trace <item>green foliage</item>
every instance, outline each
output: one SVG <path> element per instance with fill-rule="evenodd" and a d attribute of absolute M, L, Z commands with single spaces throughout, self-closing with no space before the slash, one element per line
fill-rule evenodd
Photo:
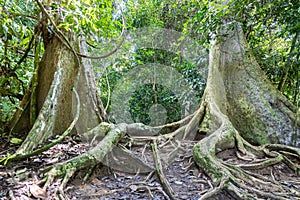
<path fill-rule="evenodd" d="M 175 68 L 184 78 L 186 80 L 189 87 L 196 92 L 196 99 L 199 103 L 204 91 L 206 82 L 205 78 L 201 76 L 199 69 L 194 65 L 184 60 L 178 54 L 158 49 L 145 48 L 141 49 L 137 49 L 131 57 L 125 56 L 122 58 L 118 58 L 115 64 L 108 67 L 104 73 L 100 71 L 98 67 L 94 67 L 98 78 L 97 83 L 100 89 L 100 96 L 104 105 L 106 105 L 108 99 L 113 92 L 117 83 L 122 80 L 120 79 L 127 74 L 130 70 L 145 64 L 150 63 L 161 64 Z M 167 112 L 167 122 L 172 122 L 181 119 L 183 107 L 182 102 L 184 97 L 188 97 L 190 94 L 175 94 L 167 88 L 153 83 L 154 84 L 149 84 L 138 87 L 130 98 L 129 102 L 130 106 L 130 112 L 132 119 L 136 122 L 141 122 L 148 124 L 151 122 L 149 112 L 150 109 L 153 105 L 158 104 L 162 105 Z M 108 107 L 108 112 L 111 112 L 110 107 Z M 177 98 L 181 97 L 181 99 Z"/>
<path fill-rule="evenodd" d="M 126 14 L 128 17 L 128 21 L 130 25 L 130 28 L 139 28 L 147 26 L 153 26 L 162 27 L 163 23 L 160 18 L 160 11 L 162 8 L 162 0 L 155 0 L 149 1 L 139 0 L 137 1 L 133 0 L 129 0 L 126 5 L 127 11 L 126 9 Z"/>
<path fill-rule="evenodd" d="M 9 120 L 10 120 L 19 102 L 25 93 L 27 87 L 28 87 L 33 69 L 33 50 L 30 50 L 29 46 L 32 46 L 33 28 L 36 21 L 34 15 L 38 13 L 34 7 L 32 2 L 24 1 L 4 1 L 0 0 L 0 7 L 1 12 L 0 17 L 0 89 L 0 107 L 1 113 L 0 126 Z M 26 52 L 29 56 L 24 56 Z M 34 14 L 31 16 L 28 14 Z"/>
<path fill-rule="evenodd" d="M 124 74 L 118 67 L 114 66 L 109 66 L 104 73 L 103 71 L 102 73 L 101 68 L 94 68 L 94 71 L 96 71 L 96 77 L 100 77 L 101 78 L 97 78 L 96 83 L 98 88 L 102 103 L 105 105 L 109 104 L 108 100 L 111 98 L 111 94 L 119 80 L 121 79 Z M 110 111 L 110 107 L 108 107 L 108 112 Z"/>
<path fill-rule="evenodd" d="M 153 105 L 160 104 L 167 111 L 166 116 L 167 114 L 166 124 L 171 122 L 180 120 L 182 116 L 182 106 L 174 93 L 161 85 L 149 84 L 136 89 L 136 90 L 129 100 L 130 108 L 129 112 L 131 113 L 132 119 L 136 122 L 140 122 L 149 125 L 151 121 L 150 114 L 150 109 Z"/>
<path fill-rule="evenodd" d="M 119 16 L 116 10 L 115 10 L 118 5 L 114 5 L 114 1 L 106 0 L 87 0 L 81 1 L 75 0 L 77 1 L 70 1 L 58 2 L 52 5 L 52 13 L 59 12 L 59 15 L 62 19 L 57 28 L 62 28 L 68 31 L 72 30 L 78 33 L 82 32 L 87 36 L 93 37 L 93 40 L 98 40 L 102 37 L 107 38 L 105 37 L 117 36 L 119 32 L 119 28 L 122 27 L 122 21 L 114 20 L 112 19 Z"/>
<path fill-rule="evenodd" d="M 185 79 L 193 90 L 197 91 L 198 100 L 200 101 L 201 98 L 204 91 L 206 82 L 205 77 L 202 77 L 198 67 L 200 67 L 201 66 L 196 66 L 186 61 L 179 55 L 175 53 L 169 52 L 163 51 L 165 50 L 155 49 L 140 49 L 136 51 L 135 62 L 138 62 L 139 64 L 148 63 L 158 63 L 175 68 Z"/>
<path fill-rule="evenodd" d="M 12 118 L 13 114 L 16 109 L 16 104 L 11 102 L 8 97 L 1 97 L 0 111 L 1 113 L 1 122 L 0 124 L 6 122 L 10 119 Z M 0 130 L 1 131 L 2 131 L 4 130 Z"/>

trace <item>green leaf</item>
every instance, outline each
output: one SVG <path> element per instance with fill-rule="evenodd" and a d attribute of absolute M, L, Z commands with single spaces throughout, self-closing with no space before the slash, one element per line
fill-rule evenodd
<path fill-rule="evenodd" d="M 1 159 L 0 158 L 0 163 L 4 162 L 3 163 L 3 165 L 6 165 L 7 164 L 9 160 L 15 157 L 14 155 L 8 153 L 7 156 Z"/>
<path fill-rule="evenodd" d="M 16 171 L 16 175 L 19 175 L 25 173 L 27 170 L 27 168 L 24 168 Z"/>
<path fill-rule="evenodd" d="M 10 143 L 14 144 L 18 144 L 22 142 L 22 140 L 18 138 L 12 138 L 10 141 Z"/>

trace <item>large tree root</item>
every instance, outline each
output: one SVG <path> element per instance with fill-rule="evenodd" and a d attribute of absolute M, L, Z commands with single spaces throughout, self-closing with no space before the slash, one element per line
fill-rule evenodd
<path fill-rule="evenodd" d="M 268 144 L 258 147 L 251 145 L 241 137 L 226 115 L 222 114 L 216 105 L 211 100 L 210 104 L 203 102 L 198 110 L 194 115 L 175 123 L 164 125 L 170 127 L 174 126 L 178 128 L 173 132 L 163 135 L 156 136 L 157 131 L 155 128 L 146 126 L 142 124 L 123 124 L 115 125 L 106 123 L 102 123 L 88 132 L 84 134 L 91 142 L 93 148 L 87 152 L 70 160 L 54 165 L 46 169 L 44 188 L 50 187 L 56 177 L 62 176 L 63 178 L 57 191 L 58 195 L 61 199 L 65 198 L 63 191 L 67 183 L 76 171 L 83 169 L 87 171 L 85 179 L 90 175 L 94 166 L 100 163 L 105 163 L 105 156 L 116 149 L 121 149 L 121 153 L 121 157 L 132 157 L 134 163 L 139 160 L 131 156 L 131 151 L 125 151 L 120 148 L 115 148 L 118 142 L 123 138 L 128 143 L 138 143 L 153 142 L 154 160 L 156 164 L 156 170 L 161 181 L 165 191 L 170 199 L 174 199 L 176 195 L 170 186 L 166 178 L 162 172 L 163 170 L 158 150 L 173 145 L 173 149 L 167 157 L 166 163 L 171 163 L 181 149 L 180 142 L 182 139 L 194 137 L 195 131 L 198 124 L 202 122 L 206 115 L 211 115 L 211 118 L 218 122 L 219 127 L 211 134 L 197 143 L 193 150 L 195 163 L 200 167 L 210 176 L 215 187 L 203 195 L 202 199 L 212 197 L 224 189 L 233 192 L 241 198 L 262 198 L 281 199 L 300 198 L 299 192 L 288 186 L 289 182 L 283 182 L 277 179 L 272 172 L 270 177 L 264 176 L 250 170 L 263 169 L 277 164 L 284 163 L 291 169 L 299 174 L 300 170 L 298 165 L 295 164 L 291 158 L 300 159 L 300 151 L 298 148 L 276 144 Z M 228 149 L 235 149 L 239 162 L 224 161 L 216 155 Z M 154 170 L 141 161 L 140 166 L 145 166 L 146 172 Z M 124 138 L 126 133 L 128 136 Z M 120 154 L 117 150 L 116 154 Z"/>
<path fill-rule="evenodd" d="M 126 131 L 126 124 L 119 124 L 108 132 L 104 138 L 93 148 L 87 152 L 70 160 L 54 165 L 42 171 L 48 171 L 46 175 L 44 188 L 46 188 L 53 182 L 55 178 L 59 176 L 64 176 L 58 191 L 62 199 L 64 195 L 63 190 L 69 180 L 77 170 L 93 168 L 96 165 L 102 162 L 104 158 L 108 153 L 112 151 L 112 150 L 121 138 L 125 135 Z M 104 130 L 109 128 L 107 124 L 105 123 L 100 126 L 107 126 L 102 128 Z M 88 173 L 91 172 L 87 169 Z"/>
<path fill-rule="evenodd" d="M 164 174 L 162 165 L 160 155 L 159 155 L 156 141 L 154 140 L 152 145 L 152 149 L 154 157 L 154 159 L 156 167 L 156 171 L 160 181 L 170 200 L 171 199 L 175 199 L 175 194 L 167 179 Z"/>
<path fill-rule="evenodd" d="M 30 152 L 26 153 L 21 153 L 17 152 L 13 155 L 9 155 L 6 157 L 1 159 L 0 162 L 1 164 L 2 162 L 5 164 L 8 162 L 13 161 L 26 159 L 39 154 L 49 149 L 63 140 L 66 136 L 70 134 L 70 133 L 73 129 L 79 117 L 80 111 L 80 101 L 79 96 L 76 90 L 74 89 L 73 89 L 77 102 L 76 114 L 72 122 L 68 128 L 57 138 L 55 139 L 50 143 Z"/>
<path fill-rule="evenodd" d="M 69 180 L 76 171 L 83 169 L 87 170 L 87 176 L 86 174 L 85 179 L 89 176 L 94 166 L 100 163 L 107 164 L 114 169 L 115 166 L 110 165 L 120 165 L 116 163 L 111 161 L 107 161 L 104 159 L 106 155 L 113 157 L 114 155 L 109 153 L 113 152 L 120 157 L 117 162 L 122 163 L 122 156 L 129 160 L 134 164 L 129 167 L 131 167 L 130 171 L 126 170 L 126 165 L 131 165 L 128 162 L 124 165 L 122 170 L 124 170 L 133 173 L 147 173 L 153 171 L 154 169 L 136 157 L 129 151 L 116 146 L 121 139 L 126 135 L 124 134 L 133 135 L 139 133 L 143 135 L 148 135 L 152 136 L 157 131 L 151 127 L 141 124 L 122 124 L 114 125 L 103 122 L 93 129 L 83 135 L 91 141 L 92 145 L 96 145 L 92 149 L 85 153 L 70 160 L 60 163 L 59 163 L 41 171 L 43 172 L 48 171 L 45 175 L 44 181 L 46 181 L 44 188 L 49 187 L 56 177 L 60 177 L 63 176 L 63 179 L 61 183 L 58 191 L 61 199 L 63 196 L 63 190 Z M 167 126 L 179 125 L 176 123 L 172 124 L 168 124 Z M 156 136 L 156 138 L 160 136 Z"/>
<path fill-rule="evenodd" d="M 134 143 L 138 141 L 144 144 L 151 139 L 154 144 L 154 154 L 157 170 L 160 178 L 170 199 L 174 199 L 174 193 L 166 180 L 163 175 L 159 157 L 157 143 L 158 141 L 162 147 L 174 139 L 181 139 L 187 135 L 186 132 L 187 129 L 195 129 L 195 124 L 197 124 L 202 117 L 204 112 L 204 106 L 192 115 L 185 118 L 179 121 L 159 127 L 149 127 L 139 123 L 133 124 L 121 124 L 117 125 L 109 124 L 104 122 L 99 124 L 98 126 L 82 135 L 88 140 L 89 140 L 92 147 L 88 152 L 64 162 L 56 164 L 40 171 L 45 174 L 45 178 L 41 181 L 45 182 L 44 187 L 46 189 L 52 184 L 56 177 L 63 177 L 63 178 L 57 191 L 59 198 L 64 199 L 65 197 L 63 191 L 69 179 L 73 176 L 75 172 L 83 169 L 87 171 L 84 180 L 91 174 L 93 168 L 99 163 L 106 164 L 114 169 L 117 163 L 106 160 L 107 156 L 112 157 L 117 156 L 124 157 L 135 166 L 130 166 L 131 170 L 130 173 L 147 173 L 153 171 L 154 169 L 136 157 L 129 151 L 118 147 L 117 144 L 123 137 L 124 138 L 124 142 Z M 180 127 L 176 131 L 163 135 L 156 135 L 158 130 L 166 127 Z M 126 165 L 129 165 L 128 161 L 126 162 L 121 170 L 126 171 Z M 176 148 L 172 153 L 172 157 L 176 157 Z M 122 159 L 117 158 L 117 162 L 122 164 Z M 124 137 L 127 134 L 127 139 Z M 148 139 L 143 141 L 146 137 Z"/>
<path fill-rule="evenodd" d="M 123 138 L 125 134 L 129 135 L 123 141 L 130 145 L 131 145 L 137 142 L 144 144 L 150 140 L 158 141 L 162 146 L 175 138 L 183 138 L 186 128 L 196 125 L 195 121 L 199 121 L 199 116 L 202 112 L 197 111 L 193 114 L 177 122 L 172 123 L 157 127 L 150 127 L 140 123 L 130 124 L 123 124 L 115 125 L 104 122 L 100 123 L 98 126 L 83 134 L 86 140 L 90 141 L 92 148 L 87 152 L 70 160 L 60 163 L 54 165 L 40 171 L 43 172 L 47 172 L 42 182 L 46 182 L 44 188 L 49 187 L 56 177 L 63 177 L 63 179 L 58 190 L 60 198 L 64 198 L 63 191 L 68 181 L 73 175 L 77 171 L 82 169 L 86 170 L 86 174 L 83 180 L 86 180 L 92 172 L 95 166 L 100 163 L 107 165 L 113 168 L 125 171 L 131 173 L 147 173 L 152 171 L 155 169 L 137 157 L 130 151 L 117 146 L 118 141 Z M 63 140 L 71 131 L 78 120 L 80 108 L 79 98 L 77 92 L 75 91 L 78 103 L 77 104 L 76 115 L 72 123 L 62 135 L 49 144 L 45 145 L 41 148 L 27 153 L 17 154 L 7 158 L 2 159 L 3 162 L 26 159 L 48 149 Z M 171 128 L 170 130 L 178 128 L 176 131 L 163 135 L 157 135 L 159 130 L 164 128 Z M 177 156 L 175 151 L 174 151 L 171 157 Z M 26 141 L 24 146 L 28 145 Z M 117 166 L 122 164 L 121 168 Z M 29 142 L 29 146 L 33 143 Z M 115 161 L 115 155 L 117 159 Z"/>
<path fill-rule="evenodd" d="M 269 167 L 277 164 L 284 163 L 299 176 L 300 171 L 300 167 L 291 160 L 290 157 L 300 160 L 300 149 L 293 147 L 277 144 L 268 144 L 257 147 L 250 144 L 241 137 L 238 132 L 230 122 L 228 118 L 219 111 L 215 105 L 211 104 L 211 114 L 221 122 L 219 128 L 213 133 L 196 144 L 193 149 L 194 159 L 198 166 L 202 168 L 211 178 L 215 186 L 216 187 L 202 197 L 202 199 L 206 199 L 215 195 L 223 189 L 226 189 L 233 192 L 242 199 L 251 198 L 289 199 L 293 198 L 297 199 L 300 198 L 300 191 L 298 191 L 277 180 L 274 176 L 268 177 L 251 172 L 251 170 L 257 170 Z M 236 154 L 239 159 L 239 163 L 231 163 L 227 161 L 226 162 L 216 156 L 218 153 L 228 149 L 235 149 Z"/>

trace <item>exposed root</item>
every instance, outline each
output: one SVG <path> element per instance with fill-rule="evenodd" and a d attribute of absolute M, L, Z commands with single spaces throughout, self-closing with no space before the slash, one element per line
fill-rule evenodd
<path fill-rule="evenodd" d="M 69 135 L 73 128 L 74 128 L 77 121 L 79 117 L 80 111 L 80 100 L 77 92 L 74 88 L 73 90 L 77 100 L 77 105 L 76 114 L 72 122 L 68 128 L 57 138 L 50 143 L 42 147 L 31 152 L 21 154 L 16 153 L 16 154 L 0 160 L 0 163 L 3 162 L 6 164 L 9 161 L 19 160 L 29 158 L 36 155 L 49 149 L 60 142 L 68 135 Z"/>
<path fill-rule="evenodd" d="M 203 120 L 206 112 L 206 108 L 207 104 L 205 101 L 202 101 L 202 102 L 199 109 L 196 111 L 192 119 L 190 120 L 185 129 L 185 131 L 182 139 L 188 139 L 192 140 L 195 139 L 198 129 L 199 123 L 200 125 Z"/>
<path fill-rule="evenodd" d="M 147 190 L 152 200 L 154 197 L 154 196 L 151 191 L 152 188 L 149 186 L 148 186 L 146 182 L 139 182 L 137 183 L 132 183 L 127 185 L 127 188 L 130 188 L 130 186 L 134 185 L 137 187 L 135 188 L 134 189 L 134 190 L 145 189 Z"/>
<path fill-rule="evenodd" d="M 164 174 L 161 162 L 160 156 L 158 152 L 157 145 L 156 141 L 154 140 L 152 145 L 152 149 L 155 162 L 156 167 L 156 171 L 162 185 L 167 194 L 170 199 L 175 199 L 175 194 L 168 181 Z"/>
<path fill-rule="evenodd" d="M 12 200 L 16 200 L 16 196 L 15 198 L 14 194 L 12 190 L 9 190 L 8 195 L 9 193 L 9 198 Z"/>
<path fill-rule="evenodd" d="M 191 115 L 179 121 L 169 124 L 164 125 L 159 127 L 150 127 L 145 125 L 139 124 L 132 124 L 128 125 L 129 129 L 128 130 L 129 135 L 131 135 L 131 139 L 133 144 L 140 145 L 146 143 L 144 142 L 149 142 L 156 141 L 160 144 L 158 148 L 166 148 L 166 151 L 170 151 L 165 162 L 168 164 L 172 162 L 176 157 L 178 153 L 182 149 L 180 145 L 182 140 L 189 139 L 193 140 L 197 134 L 198 128 L 198 124 L 202 122 L 204 118 L 207 104 L 206 102 L 202 102 L 201 105 L 197 111 Z M 157 131 L 157 128 L 176 127 L 179 126 L 175 131 L 166 134 L 155 136 L 157 135 L 152 134 L 152 130 L 153 132 Z M 168 149 L 171 144 L 172 150 Z"/>
<path fill-rule="evenodd" d="M 87 170 L 83 178 L 83 183 L 85 183 L 89 177 L 90 177 L 94 170 L 97 165 L 91 165 Z"/>
<path fill-rule="evenodd" d="M 290 153 L 296 159 L 300 160 L 299 152 L 298 148 L 275 144 L 270 144 L 257 147 L 251 145 L 241 138 L 239 134 L 227 119 L 223 118 L 223 122 L 220 128 L 216 130 L 213 134 L 202 140 L 194 146 L 194 161 L 212 178 L 215 188 L 210 191 L 201 198 L 205 199 L 214 195 L 224 189 L 230 190 L 238 196 L 242 198 L 262 198 L 281 199 L 300 198 L 300 191 L 287 187 L 282 183 L 276 180 L 272 172 L 268 177 L 253 173 L 248 170 L 258 170 L 284 163 L 298 175 L 300 167 L 289 159 Z M 217 157 L 216 154 L 227 149 L 234 149 L 235 147 L 237 154 L 237 158 L 243 158 L 238 161 L 224 161 Z"/>
<path fill-rule="evenodd" d="M 55 165 L 43 171 L 48 171 L 46 174 L 47 180 L 44 186 L 46 189 L 53 182 L 55 178 L 59 176 L 63 176 L 63 180 L 59 188 L 60 193 L 62 192 L 66 185 L 69 180 L 75 172 L 79 170 L 88 168 L 102 162 L 104 158 L 108 153 L 112 151 L 112 150 L 121 138 L 125 135 L 126 131 L 126 124 L 120 124 L 110 131 L 107 134 L 98 144 L 97 146 L 85 153 L 81 155 L 67 161 Z"/>
<path fill-rule="evenodd" d="M 207 191 L 200 199 L 200 200 L 207 199 L 211 197 L 212 197 L 220 192 L 225 186 L 225 185 L 228 181 L 228 179 L 224 179 L 226 178 L 222 179 L 222 180 L 219 186 L 214 188 L 212 186 L 211 190 Z"/>
<path fill-rule="evenodd" d="M 76 167 L 72 166 L 71 162 L 68 163 L 70 164 L 66 164 L 66 163 L 54 165 L 51 170 L 47 173 L 47 180 L 43 188 L 46 189 L 52 184 L 55 178 L 59 176 L 63 176 L 63 180 L 60 187 L 59 186 L 60 191 L 66 184 L 72 175 L 77 171 Z"/>
<path fill-rule="evenodd" d="M 274 158 L 270 158 L 266 159 L 263 161 L 262 161 L 255 163 L 245 164 L 241 164 L 236 165 L 234 166 L 239 167 L 243 169 L 260 169 L 264 168 L 268 166 L 274 165 L 282 162 L 283 161 L 283 157 L 282 155 L 278 155 L 278 156 Z"/>
<path fill-rule="evenodd" d="M 259 170 L 272 167 L 279 164 L 285 164 L 297 174 L 299 175 L 300 167 L 289 158 L 292 157 L 295 159 L 300 160 L 300 151 L 298 148 L 277 144 L 268 144 L 260 146 L 253 146 L 242 138 L 239 133 L 234 127 L 226 115 L 221 112 L 216 104 L 210 101 L 210 113 L 219 123 L 219 127 L 210 135 L 200 141 L 194 146 L 193 153 L 196 164 L 204 170 L 211 178 L 214 185 L 214 188 L 204 195 L 203 195 L 201 199 L 206 199 L 215 195 L 223 189 L 234 192 L 239 198 L 262 198 L 281 199 L 300 198 L 300 192 L 288 187 L 276 180 L 272 172 L 269 176 L 264 176 L 251 172 L 251 170 Z M 217 154 L 228 149 L 235 149 L 236 155 L 238 160 L 232 159 L 225 161 L 217 157 Z"/>

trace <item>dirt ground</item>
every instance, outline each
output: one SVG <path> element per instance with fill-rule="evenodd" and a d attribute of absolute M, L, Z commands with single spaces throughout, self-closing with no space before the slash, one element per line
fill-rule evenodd
<path fill-rule="evenodd" d="M 100 165 L 94 169 L 92 174 L 87 181 L 83 184 L 83 177 L 88 169 L 79 171 L 70 181 L 65 190 L 65 199 L 165 199 L 169 198 L 155 171 L 143 174 L 139 173 L 132 174 L 112 169 L 106 166 Z M 68 139 L 63 144 L 59 144 L 37 156 L 24 161 L 5 166 L 0 165 L 0 199 L 37 199 L 39 189 L 40 191 L 43 185 L 38 183 L 43 178 L 43 174 L 38 174 L 38 170 L 56 163 L 61 162 L 83 153 L 89 149 L 88 145 L 83 144 L 72 139 Z M 175 194 L 175 199 L 198 199 L 209 190 L 213 188 L 211 181 L 193 162 L 192 155 L 192 148 L 195 142 L 187 141 L 181 143 L 181 148 L 172 163 L 168 165 L 163 162 L 164 168 L 164 173 L 172 188 Z M 260 170 L 249 171 L 249 173 L 264 175 L 262 176 L 283 182 L 289 187 L 293 187 L 296 192 L 300 192 L 300 177 L 285 165 L 281 165 L 276 165 Z M 131 149 L 138 156 L 154 168 L 153 161 L 153 157 L 150 145 L 136 147 Z M 235 156 L 234 150 L 227 150 L 217 156 L 230 163 L 241 163 Z M 62 179 L 58 179 L 47 189 L 47 199 L 54 199 Z M 211 199 L 239 199 L 233 194 L 225 190 Z M 15 149 L 1 151 L 2 155 L 9 153 L 13 153 Z M 273 192 L 274 188 L 266 187 L 259 189 Z M 162 150 L 161 157 L 166 158 Z"/>

